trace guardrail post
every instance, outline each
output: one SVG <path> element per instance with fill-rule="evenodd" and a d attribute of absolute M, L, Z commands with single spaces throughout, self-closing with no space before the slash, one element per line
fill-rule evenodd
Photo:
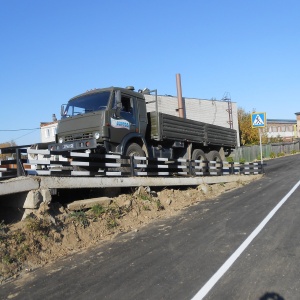
<path fill-rule="evenodd" d="M 131 176 L 132 176 L 136 175 L 134 173 L 134 156 L 130 156 L 130 164 Z"/>
<path fill-rule="evenodd" d="M 192 160 L 188 160 L 188 164 L 189 174 L 190 175 L 194 174 L 192 172 Z"/>
<path fill-rule="evenodd" d="M 20 176 L 25 176 L 26 174 L 22 161 L 21 156 L 21 152 L 19 148 L 16 148 L 16 156 L 17 170 L 17 174 L 18 178 Z"/>

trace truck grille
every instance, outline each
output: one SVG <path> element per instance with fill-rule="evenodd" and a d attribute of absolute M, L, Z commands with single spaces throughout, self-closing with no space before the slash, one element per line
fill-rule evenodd
<path fill-rule="evenodd" d="M 85 133 L 81 134 L 71 135 L 65 137 L 65 142 L 80 141 L 80 140 L 93 138 L 93 133 Z"/>

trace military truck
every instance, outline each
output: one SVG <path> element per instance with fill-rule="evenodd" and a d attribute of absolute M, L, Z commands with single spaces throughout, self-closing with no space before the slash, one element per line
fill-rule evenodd
<path fill-rule="evenodd" d="M 48 149 L 56 152 L 77 151 L 93 153 L 118 154 L 129 156 L 145 156 L 153 158 L 162 157 L 171 159 L 184 158 L 195 160 L 212 160 L 221 161 L 237 146 L 237 136 L 236 131 L 232 129 L 169 115 L 158 111 L 147 112 L 145 94 L 154 93 L 157 104 L 157 94 L 156 90 L 135 91 L 133 87 L 122 88 L 118 87 L 110 87 L 91 90 L 74 97 L 61 107 L 61 118 L 58 124 L 55 143 L 49 144 Z"/>

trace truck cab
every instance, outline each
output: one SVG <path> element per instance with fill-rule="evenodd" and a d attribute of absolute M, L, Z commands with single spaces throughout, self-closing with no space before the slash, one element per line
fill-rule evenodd
<path fill-rule="evenodd" d="M 142 146 L 145 142 L 145 137 L 147 125 L 147 115 L 145 99 L 142 93 L 135 92 L 133 87 L 123 88 L 112 87 L 108 88 L 91 90 L 70 99 L 66 105 L 62 105 L 61 112 L 61 119 L 58 125 L 55 144 L 50 144 L 48 148 L 53 151 L 84 151 L 88 150 L 92 152 L 105 153 L 114 153 L 125 154 L 125 149 L 127 144 L 131 140 Z"/>

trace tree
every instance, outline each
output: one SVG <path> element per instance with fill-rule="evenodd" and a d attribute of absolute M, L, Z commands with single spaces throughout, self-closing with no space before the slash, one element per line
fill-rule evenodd
<path fill-rule="evenodd" d="M 259 132 L 257 128 L 252 128 L 251 119 L 251 113 L 247 113 L 244 109 L 240 108 L 238 108 L 238 119 L 239 127 L 240 139 L 241 145 L 248 145 L 259 144 Z"/>
<path fill-rule="evenodd" d="M 10 142 L 1 143 L 0 146 L 0 148 L 7 148 L 12 146 L 16 146 L 16 143 L 14 141 L 10 141 Z M 0 154 L 0 160 L 5 160 L 9 157 L 11 156 L 10 152 L 9 154 Z"/>

